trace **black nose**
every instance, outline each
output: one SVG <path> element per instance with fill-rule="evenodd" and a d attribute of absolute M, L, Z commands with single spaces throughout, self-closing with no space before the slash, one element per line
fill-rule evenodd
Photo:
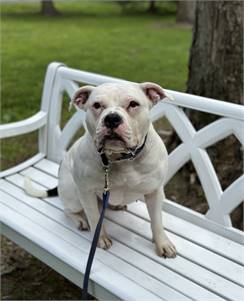
<path fill-rule="evenodd" d="M 110 129 L 116 128 L 122 123 L 122 119 L 120 115 L 116 113 L 111 113 L 107 115 L 104 120 L 104 123 L 107 128 L 112 128 Z"/>

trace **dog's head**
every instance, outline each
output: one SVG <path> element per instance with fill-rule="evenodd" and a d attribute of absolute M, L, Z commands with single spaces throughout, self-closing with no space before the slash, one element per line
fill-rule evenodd
<path fill-rule="evenodd" d="M 142 144 L 150 126 L 149 112 L 150 108 L 160 100 L 167 97 L 164 91 L 159 85 L 150 82 L 141 84 L 127 83 L 107 83 L 96 87 L 90 86 L 84 86 L 78 89 L 74 95 L 72 101 L 74 105 L 86 111 L 86 122 L 87 128 L 90 134 L 94 139 L 98 151 L 104 150 L 109 153 L 118 153 L 125 152 L 129 149 L 135 148 Z"/>

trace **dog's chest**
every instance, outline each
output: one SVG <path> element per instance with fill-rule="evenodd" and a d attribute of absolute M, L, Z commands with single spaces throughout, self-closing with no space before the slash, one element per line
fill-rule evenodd
<path fill-rule="evenodd" d="M 110 185 L 111 189 L 110 194 L 110 203 L 114 205 L 123 204 L 127 204 L 133 202 L 138 199 L 143 199 L 144 195 L 150 193 L 156 189 L 158 189 L 161 184 L 162 186 L 163 178 L 163 172 L 159 169 L 146 170 L 134 168 L 125 168 L 118 170 L 112 170 L 110 176 Z"/>

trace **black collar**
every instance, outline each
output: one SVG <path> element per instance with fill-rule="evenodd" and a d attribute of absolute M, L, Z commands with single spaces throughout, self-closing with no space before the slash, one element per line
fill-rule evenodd
<path fill-rule="evenodd" d="M 126 160 L 132 160 L 134 159 L 140 154 L 144 147 L 147 139 L 147 135 L 146 134 L 143 144 L 139 147 L 129 149 L 129 152 L 127 153 L 121 153 L 121 157 L 120 157 L 114 161 L 116 162 Z M 104 166 L 108 166 L 109 164 L 109 160 L 106 155 L 105 153 L 101 153 L 100 155 L 102 162 Z"/>

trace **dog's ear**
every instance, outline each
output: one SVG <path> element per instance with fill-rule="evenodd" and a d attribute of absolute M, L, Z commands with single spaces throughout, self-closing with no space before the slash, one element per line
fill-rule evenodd
<path fill-rule="evenodd" d="M 95 87 L 94 86 L 86 85 L 88 86 L 84 86 L 78 89 L 74 94 L 71 101 L 71 105 L 73 104 L 81 109 L 85 110 L 85 105 L 91 93 Z"/>
<path fill-rule="evenodd" d="M 144 82 L 146 83 L 141 83 L 140 86 L 143 91 L 152 103 L 155 104 L 161 100 L 165 98 L 167 98 L 171 100 L 174 100 L 172 96 L 165 92 L 163 88 L 157 84 L 149 82 Z"/>

